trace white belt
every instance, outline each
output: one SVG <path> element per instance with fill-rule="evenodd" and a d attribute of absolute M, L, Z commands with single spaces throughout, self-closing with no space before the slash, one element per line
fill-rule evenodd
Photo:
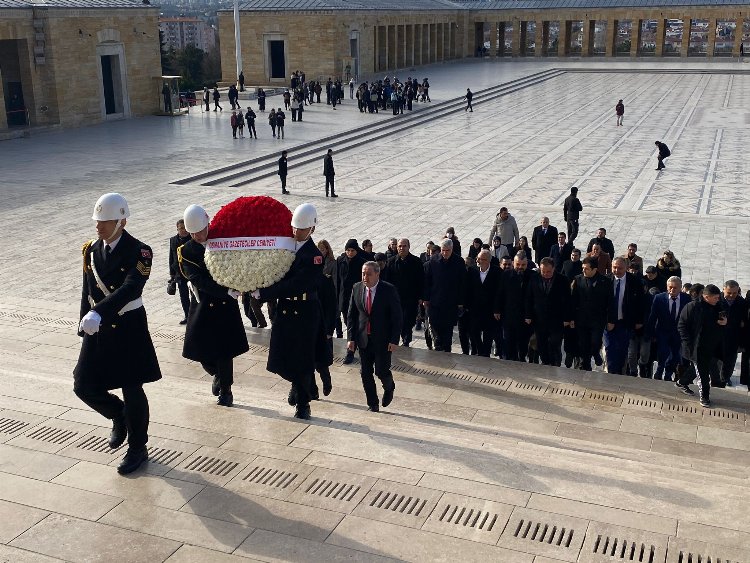
<path fill-rule="evenodd" d="M 143 306 L 142 296 L 136 299 L 131 301 L 124 306 L 118 313 L 119 317 L 126 313 L 133 310 L 137 309 Z M 93 309 L 97 304 L 90 295 L 88 298 L 90 304 Z"/>

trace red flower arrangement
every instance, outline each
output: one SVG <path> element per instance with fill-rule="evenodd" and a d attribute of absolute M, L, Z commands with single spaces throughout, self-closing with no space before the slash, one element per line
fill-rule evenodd
<path fill-rule="evenodd" d="M 215 239 L 219 238 L 273 236 L 292 237 L 291 219 L 293 214 L 284 204 L 268 196 L 248 196 L 238 198 L 221 208 L 211 221 L 209 230 L 210 238 Z"/>

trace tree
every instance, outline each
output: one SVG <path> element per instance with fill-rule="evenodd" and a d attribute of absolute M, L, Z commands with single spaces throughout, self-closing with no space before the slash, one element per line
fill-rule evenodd
<path fill-rule="evenodd" d="M 163 31 L 159 30 L 160 53 L 162 73 L 164 75 L 174 75 L 176 71 L 175 68 L 175 54 L 173 48 L 168 48 L 164 36 Z"/>
<path fill-rule="evenodd" d="M 187 90 L 194 90 L 202 87 L 203 79 L 203 62 L 205 55 L 204 51 L 192 45 L 187 45 L 183 50 L 176 52 L 176 67 L 178 72 L 182 78 L 181 83 L 182 87 Z"/>

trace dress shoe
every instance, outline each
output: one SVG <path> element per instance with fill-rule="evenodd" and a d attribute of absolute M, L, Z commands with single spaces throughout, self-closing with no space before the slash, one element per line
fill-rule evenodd
<path fill-rule="evenodd" d="M 323 392 L 324 396 L 329 396 L 332 390 L 332 383 L 329 381 L 323 383 Z"/>
<path fill-rule="evenodd" d="M 600 353 L 595 353 L 593 356 L 594 361 L 596 366 L 602 366 L 603 362 L 603 360 Z"/>
<path fill-rule="evenodd" d="M 124 442 L 127 436 L 127 427 L 124 415 L 122 415 L 113 419 L 113 425 L 108 442 L 109 447 L 113 449 L 119 448 Z"/>
<path fill-rule="evenodd" d="M 678 381 L 674 383 L 676 387 L 683 393 L 687 395 L 694 395 L 694 391 L 691 390 L 689 386 Z"/>
<path fill-rule="evenodd" d="M 220 406 L 229 407 L 233 407 L 233 397 L 232 393 L 228 391 L 229 392 L 222 392 L 219 396 L 216 404 Z"/>
<path fill-rule="evenodd" d="M 368 411 L 375 412 L 379 412 L 379 406 L 376 404 L 372 405 L 371 404 L 368 408 Z"/>
<path fill-rule="evenodd" d="M 305 420 L 310 420 L 311 416 L 311 410 L 309 404 L 305 405 L 298 405 L 295 411 L 294 417 Z"/>
<path fill-rule="evenodd" d="M 259 320 L 258 327 L 261 328 L 265 328 L 269 325 L 267 325 L 267 322 L 264 317 L 263 319 Z"/>
<path fill-rule="evenodd" d="M 423 330 L 422 323 L 420 322 L 418 322 L 415 327 L 415 330 L 419 331 Z"/>
<path fill-rule="evenodd" d="M 334 193 L 334 194 L 331 195 L 331 198 L 335 198 L 339 197 L 338 195 Z"/>
<path fill-rule="evenodd" d="M 183 318 L 179 323 L 179 325 L 186 325 L 187 323 L 187 318 Z"/>
<path fill-rule="evenodd" d="M 313 385 L 310 390 L 310 395 L 312 400 L 316 400 L 316 401 L 320 399 L 319 390 L 317 386 L 318 385 Z"/>
<path fill-rule="evenodd" d="M 346 365 L 352 364 L 354 360 L 354 353 L 350 351 L 347 351 L 345 358 L 343 361 L 343 364 Z"/>
<path fill-rule="evenodd" d="M 297 404 L 297 393 L 294 387 L 292 386 L 289 391 L 287 401 L 288 399 L 288 404 L 291 406 L 296 406 Z"/>
<path fill-rule="evenodd" d="M 389 386 L 384 390 L 382 401 L 382 407 L 386 407 L 392 402 L 394 394 L 395 387 L 395 383 L 391 382 Z"/>
<path fill-rule="evenodd" d="M 219 375 L 214 375 L 211 388 L 212 392 L 213 395 L 218 397 L 220 395 L 221 391 L 220 380 L 218 376 Z"/>
<path fill-rule="evenodd" d="M 117 470 L 119 474 L 123 475 L 131 473 L 137 470 L 144 462 L 148 460 L 148 452 L 146 446 L 135 448 L 128 448 L 128 449 L 121 463 L 118 465 Z"/>

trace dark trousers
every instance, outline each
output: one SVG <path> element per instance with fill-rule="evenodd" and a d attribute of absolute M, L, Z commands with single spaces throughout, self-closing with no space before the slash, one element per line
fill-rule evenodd
<path fill-rule="evenodd" d="M 211 362 L 201 362 L 203 369 L 210 375 L 217 377 L 219 379 L 222 392 L 229 391 L 233 382 L 233 358 L 224 358 Z"/>
<path fill-rule="evenodd" d="M 625 325 L 623 321 L 617 321 L 612 331 L 608 330 L 604 332 L 604 342 L 607 361 L 607 372 L 615 374 L 625 374 L 629 344 L 632 331 Z"/>
<path fill-rule="evenodd" d="M 651 361 L 650 357 L 651 353 L 651 339 L 644 336 L 643 330 L 633 332 L 631 336 L 628 352 L 628 363 L 629 375 L 636 376 L 649 377 L 652 369 Z M 680 358 L 679 351 L 679 337 L 678 335 L 677 362 Z M 673 366 L 670 375 L 674 372 L 674 364 Z M 649 371 L 644 371 L 647 367 Z"/>
<path fill-rule="evenodd" d="M 335 194 L 334 181 L 335 177 L 333 176 L 326 176 L 326 185 L 325 183 L 326 196 L 330 195 L 329 194 L 329 187 L 330 189 L 330 194 L 333 195 Z"/>
<path fill-rule="evenodd" d="M 184 313 L 184 317 L 187 318 L 190 305 L 190 291 L 186 280 L 180 276 L 177 279 L 177 286 L 181 303 Z"/>
<path fill-rule="evenodd" d="M 750 349 L 742 352 L 740 364 L 740 384 L 747 385 L 750 380 Z"/>
<path fill-rule="evenodd" d="M 578 338 L 578 348 L 581 359 L 581 370 L 592 371 L 591 361 L 592 355 L 599 355 L 601 350 L 603 334 L 603 327 L 599 326 L 593 327 L 583 327 L 576 325 L 576 331 Z"/>
<path fill-rule="evenodd" d="M 665 157 L 662 157 L 660 154 L 657 158 L 658 162 L 658 164 L 657 168 L 660 170 L 664 168 L 665 168 L 664 162 L 663 161 Z"/>
<path fill-rule="evenodd" d="M 488 357 L 490 356 L 493 341 L 497 342 L 497 345 L 500 349 L 502 346 L 499 342 L 499 332 L 497 322 L 493 319 L 475 319 L 472 324 L 473 340 L 475 344 L 477 354 L 481 356 Z"/>
<path fill-rule="evenodd" d="M 725 387 L 727 382 L 731 377 L 734 371 L 738 354 L 736 347 L 732 349 L 723 348 L 721 358 L 717 358 L 712 362 L 711 371 L 711 384 L 715 387 Z"/>
<path fill-rule="evenodd" d="M 281 175 L 280 178 L 282 190 L 282 194 L 285 190 L 286 192 L 286 175 Z"/>
<path fill-rule="evenodd" d="M 385 349 L 375 349 L 372 344 L 368 344 L 365 348 L 359 348 L 360 361 L 361 365 L 361 378 L 368 406 L 374 407 L 379 405 L 377 390 L 373 375 L 376 375 L 381 382 L 384 389 L 390 389 L 394 384 L 391 370 L 390 370 L 392 354 Z"/>
<path fill-rule="evenodd" d="M 516 323 L 508 324 L 503 326 L 503 336 L 506 360 L 525 362 L 528 354 L 528 349 L 531 332 L 529 326 L 522 321 Z"/>
<path fill-rule="evenodd" d="M 458 326 L 459 340 L 462 352 L 462 354 L 469 355 L 477 355 L 478 352 L 474 338 L 474 335 L 471 329 L 471 312 L 465 311 L 463 315 L 458 318 Z"/>
<path fill-rule="evenodd" d="M 402 306 L 402 320 L 401 338 L 404 345 L 407 345 L 411 343 L 413 336 L 413 328 L 416 322 L 418 306 L 416 301 L 405 300 L 401 302 Z"/>
<path fill-rule="evenodd" d="M 579 360 L 578 339 L 576 331 L 574 328 L 567 327 L 563 329 L 564 341 L 563 347 L 565 354 L 565 366 L 569 368 L 574 367 L 578 367 Z"/>
<path fill-rule="evenodd" d="M 74 393 L 88 406 L 106 418 L 111 420 L 124 415 L 128 432 L 128 444 L 130 448 L 139 448 L 145 446 L 148 440 L 149 406 L 147 398 L 141 384 L 123 387 L 122 391 L 124 401 L 107 390 L 96 386 L 85 384 L 75 384 Z"/>
<path fill-rule="evenodd" d="M 657 335 L 657 367 L 656 376 L 660 377 L 664 375 L 668 381 L 674 372 L 677 365 L 681 360 L 681 340 L 679 334 L 675 331 L 670 331 L 666 333 Z"/>
<path fill-rule="evenodd" d="M 699 348 L 697 352 L 697 362 L 695 362 L 695 368 L 700 379 L 700 397 L 708 399 L 709 397 L 711 382 L 711 365 L 715 355 L 710 351 L 706 351 Z"/>
<path fill-rule="evenodd" d="M 440 315 L 428 314 L 429 318 L 429 326 L 433 342 L 434 350 L 438 351 L 451 352 L 454 324 L 451 319 L 445 319 Z"/>
<path fill-rule="evenodd" d="M 567 236 L 568 242 L 572 243 L 578 235 L 579 227 L 579 223 L 578 219 L 567 219 Z"/>
<path fill-rule="evenodd" d="M 292 379 L 292 388 L 297 398 L 297 408 L 309 405 L 312 398 L 312 390 L 315 383 L 315 376 L 314 371 L 311 373 L 295 375 Z"/>
<path fill-rule="evenodd" d="M 329 366 L 321 363 L 316 362 L 315 367 L 316 371 L 320 374 L 321 380 L 324 385 L 331 385 L 331 376 Z M 333 340 L 329 337 L 327 340 L 327 344 L 330 354 L 333 355 Z M 311 386 L 311 392 L 314 396 L 317 391 L 317 385 L 314 377 Z"/>
<path fill-rule="evenodd" d="M 254 122 L 253 124 L 248 124 L 248 131 L 249 135 L 251 138 L 253 137 L 257 139 L 257 133 Z"/>
<path fill-rule="evenodd" d="M 560 366 L 562 362 L 562 351 L 563 327 L 541 327 L 537 326 L 535 330 L 537 345 L 537 350 L 540 357 L 541 363 L 545 365 Z"/>

